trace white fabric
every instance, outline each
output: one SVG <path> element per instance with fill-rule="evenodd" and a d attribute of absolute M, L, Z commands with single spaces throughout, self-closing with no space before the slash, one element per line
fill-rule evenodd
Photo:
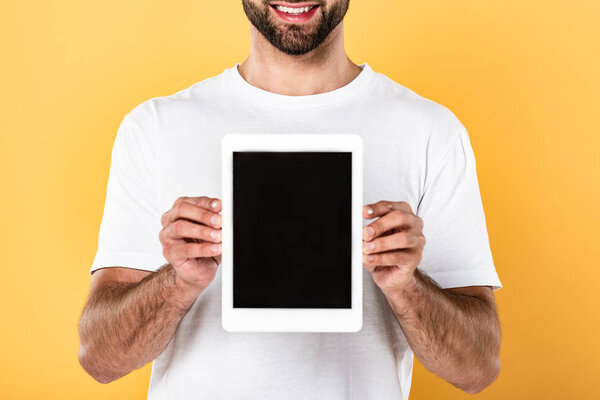
<path fill-rule="evenodd" d="M 475 160 L 467 132 L 457 118 L 446 108 L 418 95 L 382 74 L 374 72 L 367 63 L 359 65 L 363 70 L 350 84 L 326 93 L 304 96 L 289 96 L 272 93 L 251 85 L 240 75 L 236 65 L 174 94 L 145 100 L 124 117 L 115 139 L 97 253 L 90 271 L 103 267 L 121 266 L 153 271 L 166 264 L 158 237 L 161 216 L 179 196 L 220 196 L 220 139 L 226 133 L 356 133 L 362 136 L 364 144 L 364 205 L 381 200 L 406 201 L 424 221 L 424 231 L 427 241 L 420 267 L 444 288 L 475 285 L 501 286 L 492 258 L 477 178 Z M 358 333 L 227 333 L 221 327 L 221 277 L 219 269 L 214 282 L 198 297 L 165 350 L 153 363 L 148 399 L 380 399 L 407 399 L 411 384 L 413 353 L 384 296 L 364 269 L 364 326 Z"/>

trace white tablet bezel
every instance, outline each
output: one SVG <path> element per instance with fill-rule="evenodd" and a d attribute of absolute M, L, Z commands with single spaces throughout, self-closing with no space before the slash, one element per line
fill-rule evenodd
<path fill-rule="evenodd" d="M 222 169 L 222 267 L 222 326 L 226 331 L 235 332 L 357 332 L 362 328 L 363 308 L 362 220 L 363 180 L 363 151 L 362 138 L 356 134 L 296 134 L 230 133 L 223 136 L 221 149 Z M 351 210 L 352 216 L 351 253 L 351 284 L 352 308 L 348 309 L 254 308 L 233 308 L 233 220 L 232 216 L 233 174 L 233 151 L 340 151 L 352 153 L 352 199 Z"/>

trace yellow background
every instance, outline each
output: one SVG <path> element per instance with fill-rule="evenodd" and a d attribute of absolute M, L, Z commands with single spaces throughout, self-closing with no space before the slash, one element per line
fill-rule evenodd
<path fill-rule="evenodd" d="M 479 179 L 496 267 L 504 287 L 497 294 L 503 330 L 502 371 L 497 381 L 476 397 L 483 399 L 600 399 L 599 311 L 600 135 L 598 119 L 600 115 L 600 3 L 596 0 L 417 1 L 377 0 L 352 0 L 345 23 L 347 52 L 355 63 L 368 62 L 374 70 L 451 109 L 467 127 L 476 154 Z M 87 293 L 103 207 L 112 145 L 120 119 L 136 105 L 152 97 L 169 95 L 244 60 L 249 50 L 248 24 L 239 1 L 74 0 L 36 1 L 3 0 L 0 14 L 1 62 L 0 222 L 0 321 L 0 397 L 12 399 L 145 399 L 150 365 L 108 385 L 97 384 L 77 364 L 77 321 Z M 471 398 L 415 363 L 411 399 L 454 399 Z"/>

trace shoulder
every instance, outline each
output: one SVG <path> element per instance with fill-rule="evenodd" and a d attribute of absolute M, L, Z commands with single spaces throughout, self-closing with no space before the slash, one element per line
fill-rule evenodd
<path fill-rule="evenodd" d="M 215 95 L 221 94 L 221 89 L 226 75 L 222 73 L 204 79 L 174 93 L 167 95 L 153 97 L 143 101 L 131 109 L 127 116 L 131 119 L 141 123 L 156 123 L 163 122 L 171 118 L 185 117 L 204 109 L 215 100 Z"/>
<path fill-rule="evenodd" d="M 375 73 L 379 105 L 387 113 L 392 113 L 399 123 L 403 124 L 407 130 L 426 138 L 430 144 L 434 143 L 442 147 L 449 145 L 466 129 L 455 113 L 448 107 L 419 94 L 382 73 Z"/>

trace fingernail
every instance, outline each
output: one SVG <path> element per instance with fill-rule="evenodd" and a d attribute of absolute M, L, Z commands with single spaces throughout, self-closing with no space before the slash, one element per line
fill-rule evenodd
<path fill-rule="evenodd" d="M 368 250 L 373 249 L 375 247 L 374 242 L 370 241 L 372 242 L 365 242 L 365 248 Z"/>
<path fill-rule="evenodd" d="M 215 200 L 211 203 L 211 207 L 214 208 L 216 208 L 217 204 L 217 201 Z"/>
<path fill-rule="evenodd" d="M 373 212 L 374 212 L 372 208 L 369 207 L 367 210 L 368 215 L 369 214 L 373 214 Z"/>
<path fill-rule="evenodd" d="M 374 258 L 374 256 L 372 255 L 368 255 L 367 258 L 367 260 L 372 261 Z"/>
<path fill-rule="evenodd" d="M 221 246 L 220 244 L 213 244 L 211 247 L 212 251 L 214 252 L 218 252 L 220 250 Z"/>
<path fill-rule="evenodd" d="M 211 223 L 213 224 L 217 224 L 218 220 L 218 215 L 213 215 L 211 218 Z"/>
<path fill-rule="evenodd" d="M 375 231 L 374 230 L 372 227 L 368 226 L 365 229 L 365 231 L 367 235 L 368 236 L 369 236 L 373 235 Z"/>
<path fill-rule="evenodd" d="M 215 239 L 219 239 L 220 235 L 220 231 L 216 230 L 214 230 L 210 232 L 210 236 Z"/>

